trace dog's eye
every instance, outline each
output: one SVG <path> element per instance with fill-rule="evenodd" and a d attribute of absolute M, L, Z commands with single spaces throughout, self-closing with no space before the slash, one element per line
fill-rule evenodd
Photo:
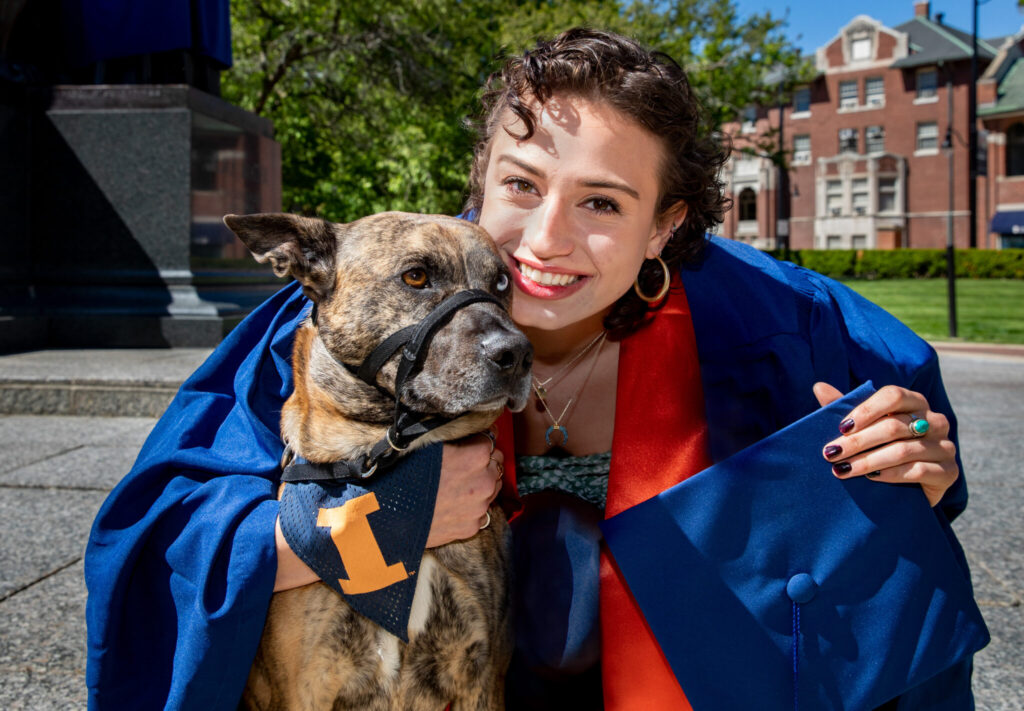
<path fill-rule="evenodd" d="M 498 292 L 505 292 L 509 287 L 509 278 L 507 274 L 501 273 L 498 277 L 496 281 L 495 287 Z"/>
<path fill-rule="evenodd" d="M 425 288 L 428 284 L 428 277 L 426 271 L 420 268 L 414 268 L 405 272 L 402 276 L 403 280 L 406 284 L 415 288 Z"/>

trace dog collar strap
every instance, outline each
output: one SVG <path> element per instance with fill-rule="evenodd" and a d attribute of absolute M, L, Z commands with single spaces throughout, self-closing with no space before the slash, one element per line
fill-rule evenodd
<path fill-rule="evenodd" d="M 370 453 L 363 459 L 345 460 L 328 463 L 314 463 L 297 458 L 283 468 L 281 480 L 287 483 L 310 482 L 323 482 L 368 479 L 380 469 L 385 469 L 393 465 L 405 452 L 408 444 L 399 446 L 395 440 L 410 442 L 450 421 L 448 418 L 436 418 L 416 419 L 408 413 L 402 413 L 403 420 L 409 418 L 410 422 L 403 422 L 400 430 L 402 436 L 395 435 L 390 426 L 383 438 L 375 444 Z"/>

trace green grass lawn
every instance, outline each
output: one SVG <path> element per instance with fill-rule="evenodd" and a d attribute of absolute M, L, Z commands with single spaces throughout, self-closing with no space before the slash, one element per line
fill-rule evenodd
<path fill-rule="evenodd" d="M 958 340 L 999 343 L 1024 343 L 1024 280 L 963 279 L 956 281 Z M 850 280 L 843 283 L 893 314 L 924 338 L 931 340 L 949 340 L 947 297 L 947 283 L 945 279 L 911 279 L 870 281 Z"/>

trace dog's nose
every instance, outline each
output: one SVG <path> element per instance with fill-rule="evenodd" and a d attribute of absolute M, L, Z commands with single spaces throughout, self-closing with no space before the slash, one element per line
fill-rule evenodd
<path fill-rule="evenodd" d="M 532 365 L 533 349 L 527 338 L 521 333 L 504 328 L 499 326 L 490 330 L 479 343 L 483 354 L 488 360 L 495 364 L 502 375 L 506 375 L 516 378 L 527 374 Z"/>

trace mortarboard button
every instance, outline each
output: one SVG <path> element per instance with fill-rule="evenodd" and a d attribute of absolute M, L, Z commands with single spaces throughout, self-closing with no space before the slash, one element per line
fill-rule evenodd
<path fill-rule="evenodd" d="M 817 585 L 811 576 L 805 573 L 801 573 L 791 577 L 786 587 L 786 591 L 791 600 L 798 604 L 804 604 L 811 601 L 814 597 L 817 591 Z"/>

